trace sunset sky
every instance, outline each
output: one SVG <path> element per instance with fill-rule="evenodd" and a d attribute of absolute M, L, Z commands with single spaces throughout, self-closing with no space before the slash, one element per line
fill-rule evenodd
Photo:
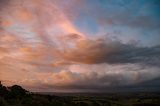
<path fill-rule="evenodd" d="M 46 92 L 85 92 L 92 91 L 96 92 L 121 91 L 151 91 L 160 90 L 160 0 L 0 0 L 0 79 L 4 85 L 10 86 L 16 84 L 20 85 L 31 91 Z"/>

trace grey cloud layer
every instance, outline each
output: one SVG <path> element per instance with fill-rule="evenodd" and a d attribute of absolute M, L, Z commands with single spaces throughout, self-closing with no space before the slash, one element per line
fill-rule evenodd
<path fill-rule="evenodd" d="M 124 44 L 119 41 L 112 41 L 111 39 L 107 38 L 107 40 L 103 39 L 99 39 L 93 40 L 90 39 L 81 41 L 77 43 L 75 48 L 68 49 L 64 54 L 62 52 L 62 57 L 68 60 L 69 60 L 82 63 L 91 64 L 98 64 L 102 63 L 115 64 L 134 63 L 139 63 L 145 65 L 152 65 L 159 66 L 160 62 L 160 46 L 148 47 L 135 46 L 135 44 Z"/>

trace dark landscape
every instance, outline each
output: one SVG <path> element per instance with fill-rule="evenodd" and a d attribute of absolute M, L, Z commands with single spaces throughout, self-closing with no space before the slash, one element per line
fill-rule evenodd
<path fill-rule="evenodd" d="M 6 87 L 2 85 L 0 85 L 0 106 L 159 106 L 160 104 L 160 93 L 153 93 L 155 92 L 149 93 L 142 92 L 136 93 L 54 93 L 50 94 L 44 93 L 32 93 L 28 91 L 27 91 L 20 86 L 16 85 L 14 85 L 10 87 Z"/>

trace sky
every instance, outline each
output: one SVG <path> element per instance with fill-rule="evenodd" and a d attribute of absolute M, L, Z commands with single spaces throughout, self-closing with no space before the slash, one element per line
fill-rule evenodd
<path fill-rule="evenodd" d="M 16 84 L 22 86 L 28 90 L 38 92 L 101 92 L 124 91 L 159 91 L 160 87 L 160 23 L 159 19 L 160 15 L 160 0 L 0 0 L 0 79 L 4 85 L 9 86 Z"/>

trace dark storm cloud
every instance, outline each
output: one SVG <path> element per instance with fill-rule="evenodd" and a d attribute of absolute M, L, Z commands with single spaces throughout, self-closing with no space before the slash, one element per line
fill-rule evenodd
<path fill-rule="evenodd" d="M 10 0 L 0 0 L 0 5 L 8 3 Z"/>
<path fill-rule="evenodd" d="M 119 41 L 113 41 L 110 39 L 105 40 L 103 39 L 98 39 L 94 40 L 89 39 L 80 41 L 77 43 L 75 48 L 72 48 L 67 50 L 63 53 L 61 53 L 62 58 L 72 61 L 78 62 L 86 64 L 98 64 L 102 63 L 115 64 L 135 63 L 146 65 L 159 66 L 160 62 L 160 46 L 146 47 L 136 46 L 136 44 L 124 44 Z"/>
<path fill-rule="evenodd" d="M 5 7 L 6 7 L 6 5 L 11 1 L 9 0 L 0 0 L 0 10 Z"/>
<path fill-rule="evenodd" d="M 120 50 L 115 52 L 114 53 L 109 55 L 110 56 L 105 58 L 106 62 L 110 63 L 114 63 L 112 64 L 117 63 L 140 63 L 150 65 L 154 65 L 159 66 L 160 62 L 160 46 L 148 47 L 138 47 L 131 45 L 121 45 L 120 48 Z"/>

